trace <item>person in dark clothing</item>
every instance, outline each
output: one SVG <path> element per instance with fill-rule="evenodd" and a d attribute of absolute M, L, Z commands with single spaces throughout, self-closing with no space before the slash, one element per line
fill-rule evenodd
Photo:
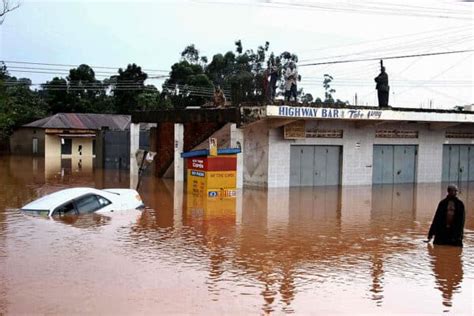
<path fill-rule="evenodd" d="M 278 77 L 278 69 L 277 67 L 272 65 L 270 68 L 269 74 L 270 78 L 269 87 L 270 87 L 269 92 L 269 98 L 271 102 L 273 102 L 276 96 L 276 89 Z"/>
<path fill-rule="evenodd" d="M 376 88 L 378 92 L 378 97 L 379 107 L 388 107 L 389 95 L 389 91 L 388 76 L 386 72 L 385 71 L 385 67 L 381 66 L 381 73 L 374 79 L 376 83 Z"/>
<path fill-rule="evenodd" d="M 428 235 L 428 242 L 434 237 L 434 244 L 441 245 L 449 245 L 463 247 L 463 234 L 465 219 L 465 210 L 463 202 L 457 198 L 457 194 L 458 190 L 456 185 L 450 184 L 447 189 L 448 193 L 446 197 L 439 203 L 432 223 Z"/>

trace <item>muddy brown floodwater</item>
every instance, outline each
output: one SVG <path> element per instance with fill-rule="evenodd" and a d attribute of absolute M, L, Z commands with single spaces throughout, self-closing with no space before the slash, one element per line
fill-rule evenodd
<path fill-rule="evenodd" d="M 130 184 L 127 172 L 112 170 L 94 170 L 90 167 L 51 168 L 41 159 L 13 157 L 0 157 L 0 314 L 240 314 L 292 313 L 301 314 L 439 314 L 446 312 L 455 315 L 473 315 L 474 243 L 474 183 L 460 183 L 461 197 L 467 209 L 464 249 L 423 244 L 436 206 L 445 193 L 443 184 L 399 185 L 258 190 L 245 188 L 235 199 L 206 199 L 186 195 L 182 186 L 148 176 L 144 179 L 140 192 L 148 208 L 143 212 L 133 211 L 104 216 L 95 214 L 60 220 L 28 216 L 17 209 L 35 198 L 60 189 L 73 186 L 112 187 L 126 187 Z"/>

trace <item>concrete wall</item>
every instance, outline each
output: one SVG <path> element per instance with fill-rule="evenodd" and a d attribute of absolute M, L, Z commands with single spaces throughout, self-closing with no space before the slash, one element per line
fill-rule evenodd
<path fill-rule="evenodd" d="M 75 158 L 88 157 L 92 157 L 93 155 L 93 139 L 91 138 L 72 138 L 72 151 L 70 157 Z M 69 155 L 62 155 L 63 159 L 69 157 Z"/>
<path fill-rule="evenodd" d="M 416 181 L 420 183 L 440 182 L 442 173 L 442 158 L 443 144 L 474 144 L 474 139 L 449 139 L 445 138 L 446 129 L 436 129 L 428 124 L 416 123 L 387 123 L 380 125 L 371 124 L 367 125 L 355 122 L 327 121 L 307 121 L 306 129 L 312 128 L 323 129 L 343 129 L 343 138 L 310 138 L 295 140 L 284 140 L 283 135 L 283 127 L 268 129 L 266 123 L 256 123 L 244 128 L 244 184 L 252 186 L 289 187 L 290 163 L 290 145 L 337 145 L 343 147 L 342 168 L 342 185 L 372 185 L 373 146 L 382 144 L 391 145 L 418 145 L 418 151 L 416 173 Z M 418 131 L 418 138 L 375 138 L 375 130 L 396 130 Z M 473 131 L 474 127 L 465 127 L 448 129 L 458 131 Z"/>
<path fill-rule="evenodd" d="M 265 187 L 268 186 L 268 172 L 272 175 L 269 163 L 269 131 L 266 122 L 257 122 L 246 127 L 243 132 L 243 151 L 244 155 L 243 160 L 243 177 L 244 185 L 249 186 L 261 186 Z M 270 156 L 273 160 L 274 156 Z M 272 143 L 277 143 L 276 141 Z"/>
<path fill-rule="evenodd" d="M 60 139 L 57 135 L 53 134 L 46 134 L 45 137 L 45 156 L 46 158 L 61 157 L 61 143 Z"/>
<path fill-rule="evenodd" d="M 236 124 L 228 124 L 230 128 L 229 129 L 229 144 L 227 144 L 227 147 L 234 148 L 241 148 L 241 153 L 237 155 L 237 188 L 243 188 L 243 165 L 244 167 L 243 160 L 243 152 L 244 134 L 242 129 L 237 128 Z"/>
<path fill-rule="evenodd" d="M 23 155 L 33 155 L 33 138 L 38 138 L 38 152 L 36 155 L 40 156 L 44 156 L 45 146 L 45 134 L 43 129 L 25 128 L 20 128 L 13 133 L 10 137 L 10 153 L 14 154 Z"/>
<path fill-rule="evenodd" d="M 74 158 L 87 157 L 93 157 L 93 138 L 72 138 L 72 146 L 71 155 L 61 155 L 61 137 L 54 134 L 45 134 L 45 157 L 56 157 L 69 158 L 76 157 Z M 79 149 L 81 145 L 81 151 Z"/>

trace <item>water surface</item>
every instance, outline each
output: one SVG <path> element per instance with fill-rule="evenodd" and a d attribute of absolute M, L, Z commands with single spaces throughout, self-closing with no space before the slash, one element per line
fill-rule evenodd
<path fill-rule="evenodd" d="M 256 314 L 274 313 L 319 314 L 438 314 L 473 315 L 474 243 L 474 183 L 462 183 L 460 197 L 465 203 L 467 212 L 464 249 L 423 244 L 437 203 L 445 194 L 442 184 L 400 185 L 257 190 L 244 188 L 235 199 L 207 199 L 186 194 L 182 186 L 148 176 L 144 179 L 140 192 L 148 208 L 144 211 L 128 211 L 105 216 L 96 214 L 64 218 L 60 220 L 27 216 L 18 211 L 19 207 L 38 197 L 63 188 L 75 186 L 88 186 L 100 188 L 129 187 L 128 173 L 115 170 L 96 170 L 68 164 L 66 168 L 48 166 L 41 158 L 0 157 L 0 314 L 65 314 L 78 313 L 107 314 Z"/>

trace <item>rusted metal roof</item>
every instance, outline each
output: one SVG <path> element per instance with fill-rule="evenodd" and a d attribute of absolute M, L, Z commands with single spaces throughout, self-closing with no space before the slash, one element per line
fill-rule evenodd
<path fill-rule="evenodd" d="M 80 113 L 57 113 L 55 115 L 41 119 L 22 126 L 27 127 L 67 129 L 78 129 L 99 130 L 103 128 L 107 128 L 110 130 L 125 130 L 129 129 L 131 119 L 130 115 L 100 114 Z"/>

